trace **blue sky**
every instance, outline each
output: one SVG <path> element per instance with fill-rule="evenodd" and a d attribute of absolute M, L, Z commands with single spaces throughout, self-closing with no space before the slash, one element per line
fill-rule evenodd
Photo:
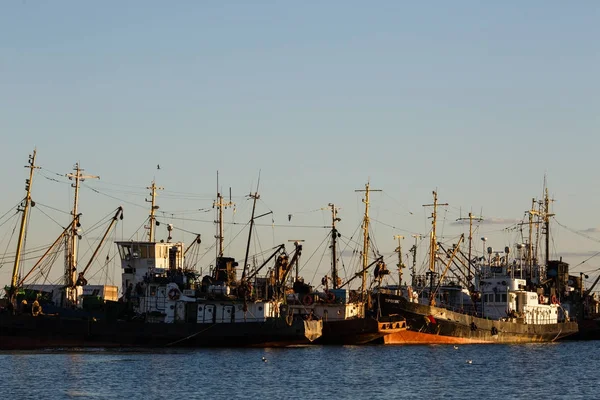
<path fill-rule="evenodd" d="M 27 156 L 36 146 L 43 171 L 35 180 L 34 197 L 41 204 L 68 211 L 73 195 L 61 175 L 70 172 L 75 161 L 102 180 L 85 182 L 105 195 L 83 188 L 80 208 L 89 224 L 108 214 L 121 202 L 125 207 L 124 236 L 133 234 L 145 217 L 144 189 L 153 179 L 166 188 L 159 200 L 163 211 L 211 208 L 218 169 L 224 193 L 230 186 L 238 204 L 236 221 L 248 221 L 249 202 L 242 197 L 255 187 L 260 173 L 261 211 L 272 210 L 274 224 L 323 225 L 329 220 L 326 212 L 317 210 L 331 202 L 341 205 L 342 229 L 350 236 L 361 222 L 360 190 L 369 179 L 373 188 L 384 192 L 372 194 L 372 216 L 383 223 L 372 225 L 381 251 L 391 253 L 395 246 L 393 234 L 427 233 L 431 190 L 438 189 L 440 200 L 451 205 L 441 213 L 443 233 L 451 237 L 464 231 L 451 223 L 470 211 L 508 223 L 481 226 L 479 234 L 493 237 L 501 249 L 513 239 L 502 229 L 523 216 L 533 197 L 540 197 L 546 174 L 557 221 L 574 231 L 600 228 L 596 202 L 600 195 L 596 182 L 600 94 L 599 3 L 592 1 L 425 2 L 381 1 L 369 4 L 354 1 L 166 2 L 152 1 L 96 2 L 26 0 L 0 3 L 0 130 L 3 136 L 1 213 L 8 211 L 22 198 Z M 598 248 L 598 237 L 590 231 L 591 241 L 557 226 L 553 251 L 575 265 Z M 312 254 L 325 235 L 324 230 L 262 227 L 265 247 L 301 237 L 306 240 L 305 254 Z M 51 243 L 65 219 L 59 212 L 56 223 L 32 216 L 30 243 Z M 203 234 L 206 249 L 214 232 L 213 224 L 176 220 L 181 226 Z M 235 257 L 243 259 L 244 240 L 230 248 Z M 576 271 L 598 269 L 600 261 L 593 258 Z M 10 267 L 0 267 L 0 283 L 7 281 Z M 215 219 L 212 212 L 194 218 Z"/>

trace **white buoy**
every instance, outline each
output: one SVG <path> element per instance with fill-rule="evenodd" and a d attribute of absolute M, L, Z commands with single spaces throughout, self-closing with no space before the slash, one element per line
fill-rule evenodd
<path fill-rule="evenodd" d="M 455 350 L 458 349 L 458 346 L 455 345 L 453 346 Z"/>
<path fill-rule="evenodd" d="M 262 361 L 266 363 L 268 361 L 264 356 L 260 359 L 262 359 Z"/>
<path fill-rule="evenodd" d="M 471 364 L 472 364 L 472 360 L 467 360 L 466 363 Z"/>

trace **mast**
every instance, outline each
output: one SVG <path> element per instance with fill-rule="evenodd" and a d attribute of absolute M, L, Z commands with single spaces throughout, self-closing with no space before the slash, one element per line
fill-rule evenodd
<path fill-rule="evenodd" d="M 543 207 L 543 200 L 539 200 L 538 203 L 537 217 L 536 226 L 536 244 L 534 256 L 535 262 L 539 265 L 540 243 L 540 237 L 542 224 L 544 216 Z"/>
<path fill-rule="evenodd" d="M 329 203 L 329 207 L 331 208 L 332 216 L 332 229 L 331 233 L 332 237 L 332 247 L 331 245 L 332 253 L 332 258 L 331 262 L 332 268 L 332 289 L 338 289 L 338 281 L 337 256 L 337 243 L 338 233 L 336 227 L 336 222 L 342 220 L 336 216 L 338 210 L 333 203 Z"/>
<path fill-rule="evenodd" d="M 231 201 L 231 190 L 230 193 L 230 202 L 223 202 L 223 197 L 219 191 L 218 176 L 218 170 L 217 172 L 217 199 L 213 206 L 213 207 L 217 207 L 217 221 L 215 221 L 217 224 L 217 233 L 215 237 L 217 240 L 217 258 L 223 257 L 224 247 L 224 232 L 223 209 L 233 205 Z"/>
<path fill-rule="evenodd" d="M 395 235 L 394 238 L 398 240 L 398 248 L 397 246 L 396 251 L 398 254 L 398 265 L 397 263 L 398 269 L 399 277 L 398 290 L 402 284 L 402 269 L 405 267 L 402 261 L 402 259 L 401 240 L 405 237 L 401 235 Z"/>
<path fill-rule="evenodd" d="M 69 179 L 76 181 L 70 186 L 74 188 L 74 199 L 72 213 L 73 218 L 76 222 L 72 226 L 69 238 L 70 251 L 68 257 L 68 261 L 65 267 L 65 273 L 64 280 L 66 291 L 66 301 L 74 303 L 76 300 L 76 293 L 73 289 L 75 285 L 76 280 L 75 276 L 78 262 L 78 243 L 79 235 L 78 230 L 81 225 L 79 219 L 80 215 L 78 212 L 79 187 L 81 182 L 85 181 L 85 179 L 99 179 L 99 176 L 89 175 L 84 175 L 83 170 L 77 162 L 73 169 L 76 173 L 65 174 Z"/>
<path fill-rule="evenodd" d="M 415 286 L 416 267 L 417 249 L 417 240 L 421 238 L 421 234 L 413 234 L 412 236 L 415 240 L 415 244 L 411 247 L 410 251 L 412 254 L 412 258 L 411 277 L 411 286 Z"/>
<path fill-rule="evenodd" d="M 15 304 L 20 260 L 25 233 L 29 209 L 32 204 L 31 195 L 31 188 L 34 170 L 41 168 L 35 165 L 36 153 L 36 149 L 34 149 L 33 154 L 29 155 L 28 166 L 24 167 L 30 169 L 29 175 L 29 179 L 26 179 L 26 183 L 25 187 L 26 191 L 26 195 L 20 206 L 16 209 L 22 212 L 21 224 L 19 234 L 15 258 L 11 280 L 10 295 L 11 303 Z"/>
<path fill-rule="evenodd" d="M 78 205 L 79 189 L 80 183 L 87 179 L 99 179 L 99 176 L 89 175 L 83 175 L 84 170 L 80 168 L 79 163 L 75 163 L 74 169 L 75 173 L 65 174 L 69 179 L 76 181 L 70 186 L 74 188 L 74 199 L 72 213 L 71 213 L 76 222 L 76 223 L 72 225 L 70 236 L 70 251 L 68 264 L 65 270 L 65 286 L 68 288 L 73 288 L 75 281 L 75 274 L 77 266 L 78 240 L 79 238 L 78 229 L 81 225 L 79 220 Z"/>
<path fill-rule="evenodd" d="M 548 189 L 546 185 L 545 191 L 544 204 L 544 216 L 545 238 L 545 267 L 546 269 L 549 263 L 550 253 L 550 244 L 549 246 L 550 238 L 550 217 L 554 215 L 549 212 L 549 204 L 551 200 L 549 198 Z M 542 271 L 540 271 L 540 279 L 542 279 Z"/>
<path fill-rule="evenodd" d="M 164 188 L 156 186 L 154 179 L 151 184 L 152 185 L 146 188 L 150 190 L 151 200 L 145 199 L 145 201 L 151 203 L 151 209 L 149 217 L 148 236 L 148 242 L 155 242 L 155 229 L 156 221 L 155 212 L 159 207 L 156 203 L 157 190 L 164 190 Z"/>
<path fill-rule="evenodd" d="M 369 226 L 369 196 L 370 192 L 377 191 L 382 191 L 370 189 L 370 185 L 368 181 L 365 186 L 365 190 L 355 190 L 355 192 L 365 192 L 365 198 L 362 200 L 365 205 L 365 213 L 363 221 L 363 252 L 362 256 L 361 295 L 364 299 L 366 292 L 367 271 L 368 263 L 369 240 L 369 236 L 368 232 Z"/>
<path fill-rule="evenodd" d="M 432 191 L 434 199 L 433 204 L 427 204 L 422 206 L 426 207 L 433 206 L 432 219 L 432 228 L 430 236 L 429 272 L 428 273 L 430 276 L 430 294 L 433 294 L 433 286 L 435 270 L 435 262 L 437 250 L 436 224 L 437 214 L 437 209 L 438 205 L 448 206 L 448 203 L 438 204 L 437 191 Z"/>
<path fill-rule="evenodd" d="M 241 280 L 244 281 L 246 274 L 247 265 L 250 245 L 251 241 L 251 236 L 254 223 L 254 219 L 256 203 L 259 198 L 260 198 L 259 194 L 256 192 L 253 194 L 249 194 L 249 197 L 253 199 L 253 205 L 250 223 L 250 230 L 249 232 L 247 244 L 245 256 Z"/>
<path fill-rule="evenodd" d="M 472 277 L 471 273 L 472 253 L 472 225 L 473 219 L 474 219 L 478 221 L 484 220 L 480 217 L 474 217 L 470 211 L 468 215 L 469 225 L 469 235 L 468 239 L 469 243 L 468 254 L 468 273 L 467 277 L 468 279 Z M 467 219 L 465 218 L 459 218 L 458 221 L 461 221 Z"/>
<path fill-rule="evenodd" d="M 532 243 L 533 237 L 533 216 L 537 214 L 537 211 L 534 209 L 535 205 L 535 198 L 532 198 L 532 204 L 531 208 L 528 213 L 529 213 L 529 232 L 528 241 L 527 264 L 529 268 L 530 274 L 530 278 L 532 277 L 533 263 L 533 241 Z"/>

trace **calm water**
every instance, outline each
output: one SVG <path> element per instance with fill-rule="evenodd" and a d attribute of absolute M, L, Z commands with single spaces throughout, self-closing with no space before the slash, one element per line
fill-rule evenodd
<path fill-rule="evenodd" d="M 459 399 L 537 398 L 542 399 L 600 399 L 600 342 L 568 342 L 555 344 L 508 345 L 478 345 L 460 346 L 456 350 L 453 345 L 414 346 L 307 347 L 282 349 L 213 349 L 154 351 L 107 351 L 100 349 L 73 351 L 0 352 L 0 369 L 5 373 L 0 385 L 0 398 L 23 399 L 231 399 L 397 399 L 401 398 L 432 399 L 438 398 Z"/>

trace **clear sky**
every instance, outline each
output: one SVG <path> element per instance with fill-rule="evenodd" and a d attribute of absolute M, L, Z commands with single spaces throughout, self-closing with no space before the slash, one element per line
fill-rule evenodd
<path fill-rule="evenodd" d="M 36 146 L 41 169 L 34 182 L 34 200 L 43 205 L 68 212 L 73 194 L 63 175 L 78 161 L 87 173 L 102 177 L 84 182 L 80 207 L 86 226 L 109 214 L 121 203 L 125 208 L 125 221 L 118 234 L 128 238 L 143 222 L 148 208 L 143 198 L 152 179 L 165 188 L 158 200 L 165 219 L 186 230 L 202 233 L 205 252 L 212 244 L 217 169 L 223 193 L 232 190 L 237 212 L 226 217 L 241 223 L 248 221 L 250 202 L 242 197 L 255 189 L 260 173 L 260 213 L 272 210 L 259 229 L 263 249 L 293 239 L 305 239 L 306 270 L 314 270 L 321 253 L 310 258 L 327 233 L 325 229 L 291 227 L 327 225 L 330 215 L 319 209 L 332 202 L 342 207 L 340 230 L 350 238 L 362 220 L 361 190 L 369 179 L 376 192 L 372 194 L 373 233 L 381 253 L 391 254 L 396 246 L 393 235 L 428 234 L 431 192 L 438 189 L 440 201 L 451 204 L 440 210 L 440 234 L 451 239 L 465 230 L 453 222 L 471 210 L 489 221 L 478 229 L 476 239 L 485 234 L 496 249 L 514 243 L 515 231 L 506 231 L 541 194 L 545 175 L 553 200 L 552 209 L 561 225 L 554 224 L 553 253 L 575 266 L 600 249 L 597 168 L 600 97 L 600 3 L 596 1 L 433 1 L 427 2 L 285 1 L 104 1 L 100 2 L 23 0 L 0 2 L 0 130 L 2 138 L 0 213 L 11 211 L 23 196 L 27 156 Z M 68 219 L 66 214 L 38 207 L 32 214 L 28 247 L 52 242 Z M 4 236 L 0 253 L 10 252 L 11 221 L 0 228 Z M 574 271 L 590 271 L 600 267 L 600 258 L 592 258 Z M 239 240 L 229 248 L 235 258 L 243 258 L 245 240 Z M 4 261 L 0 273 L 0 284 L 7 283 L 12 267 Z M 229 238 L 239 233 L 243 226 L 228 225 Z M 174 219 L 175 214 L 209 222 Z M 181 213 L 209 208 L 211 212 Z"/>

